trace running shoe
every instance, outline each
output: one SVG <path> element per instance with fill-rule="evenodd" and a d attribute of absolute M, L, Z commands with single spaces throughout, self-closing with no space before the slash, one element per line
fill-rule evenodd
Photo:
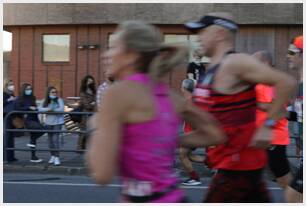
<path fill-rule="evenodd" d="M 43 160 L 35 156 L 36 157 L 32 157 L 30 161 L 30 162 L 37 163 L 44 161 Z"/>
<path fill-rule="evenodd" d="M 188 179 L 185 181 L 180 184 L 191 186 L 198 185 L 202 184 L 201 181 L 190 178 L 191 179 Z"/>
<path fill-rule="evenodd" d="M 27 146 L 33 148 L 37 147 L 36 146 L 35 144 L 29 143 L 28 142 Z"/>

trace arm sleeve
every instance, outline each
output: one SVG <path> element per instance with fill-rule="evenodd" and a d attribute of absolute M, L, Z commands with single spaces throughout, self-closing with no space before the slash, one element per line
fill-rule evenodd
<path fill-rule="evenodd" d="M 62 99 L 60 98 L 58 99 L 59 107 L 54 110 L 55 111 L 60 112 L 64 111 L 64 103 Z"/>
<path fill-rule="evenodd" d="M 43 104 L 44 100 L 38 107 L 38 111 L 40 111 L 44 112 L 49 110 L 50 109 L 48 105 L 48 107 L 43 107 Z"/>
<path fill-rule="evenodd" d="M 80 94 L 81 102 L 80 100 L 82 108 L 88 110 L 92 110 L 94 109 L 94 105 L 89 104 L 93 102 L 94 101 L 85 94 L 83 93 Z"/>

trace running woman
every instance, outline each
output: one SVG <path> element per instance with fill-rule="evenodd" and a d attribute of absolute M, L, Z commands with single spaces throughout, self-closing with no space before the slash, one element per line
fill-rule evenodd
<path fill-rule="evenodd" d="M 116 31 L 109 50 L 111 64 L 109 73 L 118 82 L 107 90 L 101 104 L 100 110 L 91 121 L 93 130 L 87 157 L 89 165 L 97 182 L 104 184 L 109 183 L 114 175 L 118 172 L 123 184 L 121 202 L 184 202 L 184 192 L 178 188 L 178 183 L 173 166 L 175 158 L 175 150 L 178 146 L 191 147 L 202 147 L 222 143 L 224 139 L 224 135 L 219 128 L 215 119 L 188 102 L 182 97 L 170 91 L 166 83 L 161 79 L 166 79 L 166 75 L 173 69 L 181 67 L 188 53 L 186 47 L 164 45 L 161 33 L 157 28 L 139 21 L 129 21 L 121 24 Z M 188 134 L 184 134 L 182 138 L 178 137 L 180 117 L 189 122 L 195 130 Z"/>
<path fill-rule="evenodd" d="M 205 202 L 271 202 L 270 197 L 262 176 L 262 171 L 266 164 L 267 160 L 265 149 L 270 145 L 271 137 L 271 129 L 280 117 L 280 112 L 283 108 L 283 105 L 288 102 L 290 95 L 294 90 L 296 86 L 296 81 L 288 75 L 273 69 L 257 60 L 249 55 L 235 52 L 235 35 L 238 29 L 238 25 L 234 22 L 231 14 L 223 12 L 217 12 L 206 15 L 197 22 L 192 22 L 185 24 L 188 29 L 197 33 L 205 56 L 211 57 L 211 63 L 207 70 L 203 82 L 198 84 L 193 95 L 193 99 L 196 104 L 205 111 L 209 111 L 221 123 L 223 131 L 226 133 L 227 141 L 223 144 L 208 148 L 207 155 L 207 161 L 210 167 L 217 169 L 217 173 L 213 177 Z M 274 102 L 267 111 L 267 118 L 262 126 L 256 130 L 255 118 L 256 106 L 256 96 L 254 86 L 257 83 L 261 83 L 274 86 L 276 91 Z"/>

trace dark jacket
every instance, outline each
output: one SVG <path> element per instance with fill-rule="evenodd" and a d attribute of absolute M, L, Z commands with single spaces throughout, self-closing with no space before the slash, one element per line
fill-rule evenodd
<path fill-rule="evenodd" d="M 19 96 L 17 99 L 15 103 L 15 109 L 18 111 L 34 111 L 29 108 L 32 106 L 33 106 L 37 107 L 36 102 L 36 97 L 34 96 L 25 96 L 22 100 Z M 26 121 L 39 121 L 38 116 L 37 114 L 27 114 L 26 117 Z"/>
<path fill-rule="evenodd" d="M 14 94 L 9 94 L 11 93 L 4 92 L 3 95 L 3 117 L 5 117 L 5 115 L 14 110 L 14 106 L 15 108 L 14 103 L 16 101 L 8 101 L 9 98 L 14 97 L 15 97 Z"/>
<path fill-rule="evenodd" d="M 80 103 L 81 111 L 86 112 L 94 112 L 96 107 L 96 104 L 90 104 L 94 102 L 95 102 L 95 96 L 96 95 L 92 94 L 81 92 L 80 95 Z"/>

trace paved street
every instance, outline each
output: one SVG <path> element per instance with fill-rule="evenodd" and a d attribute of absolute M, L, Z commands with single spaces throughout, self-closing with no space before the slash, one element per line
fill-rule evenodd
<path fill-rule="evenodd" d="M 90 177 L 84 176 L 70 176 L 50 174 L 40 175 L 42 174 L 15 174 L 5 174 L 3 179 L 4 183 L 4 192 L 3 201 L 6 203 L 86 203 L 104 203 L 117 202 L 121 186 L 119 181 L 115 179 L 112 183 L 106 186 L 102 186 L 96 185 Z M 202 178 L 201 180 L 203 184 L 198 186 L 182 186 L 190 202 L 201 202 L 204 193 L 205 195 L 210 178 Z M 273 198 L 273 202 L 284 202 L 282 189 L 281 189 L 273 182 L 268 182 L 269 191 L 270 191 Z"/>
<path fill-rule="evenodd" d="M 115 179 L 110 185 L 104 186 L 98 186 L 91 178 L 87 176 L 87 171 L 85 166 L 84 155 L 71 152 L 61 153 L 62 166 L 56 166 L 48 165 L 49 152 L 38 152 L 38 156 L 44 159 L 44 162 L 36 164 L 29 162 L 29 151 L 16 151 L 16 156 L 20 161 L 8 164 L 4 164 L 4 194 L 3 199 L 5 203 L 70 203 L 82 203 L 86 202 L 90 203 L 117 202 L 120 190 L 120 182 Z M 183 187 L 190 202 L 201 202 L 204 194 L 206 194 L 211 175 L 209 170 L 200 163 L 194 163 L 194 168 L 201 176 L 202 186 Z M 269 189 L 272 195 L 274 202 L 284 202 L 283 193 L 276 183 L 271 181 L 273 179 L 268 170 L 265 170 L 265 178 L 268 183 Z M 77 135 L 68 135 L 62 137 L 61 142 L 62 149 L 67 149 L 71 150 L 75 148 L 77 140 Z M 29 139 L 28 137 L 20 137 L 15 140 L 16 143 L 15 148 L 25 149 Z M 181 180 L 185 180 L 186 174 L 181 168 L 178 158 L 174 166 Z M 38 140 L 37 149 L 47 149 L 47 137 L 43 136 Z M 288 155 L 294 155 L 295 151 L 294 140 L 292 142 L 288 149 Z M 296 158 L 291 158 L 290 160 L 293 170 L 298 162 Z M 195 153 L 201 154 L 204 151 L 198 148 Z"/>

